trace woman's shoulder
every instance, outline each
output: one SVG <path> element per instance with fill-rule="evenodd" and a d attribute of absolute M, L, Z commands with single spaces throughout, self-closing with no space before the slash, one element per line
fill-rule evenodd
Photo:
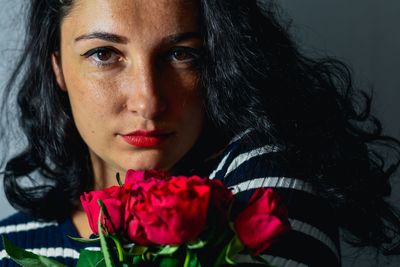
<path fill-rule="evenodd" d="M 254 132 L 247 131 L 233 139 L 225 149 L 221 151 L 217 157 L 217 164 L 209 177 L 222 180 L 227 187 L 231 189 L 235 197 L 234 212 L 240 212 L 246 205 L 252 194 L 259 188 L 273 188 L 284 200 L 287 205 L 289 218 L 293 230 L 280 242 L 274 245 L 262 255 L 267 260 L 275 265 L 281 265 L 297 263 L 309 266 L 340 266 L 340 250 L 338 238 L 338 229 L 330 207 L 326 201 L 320 197 L 310 178 L 306 176 L 307 171 L 292 163 L 291 155 L 282 144 L 252 142 Z M 237 261 L 246 264 L 252 262 L 245 254 Z M 328 265 L 316 259 L 315 252 L 330 263 Z"/>
<path fill-rule="evenodd" d="M 76 261 L 79 256 L 79 250 L 87 246 L 70 239 L 68 236 L 78 236 L 70 218 L 62 221 L 43 221 L 34 218 L 21 212 L 18 212 L 0 221 L 0 235 L 5 237 L 18 247 L 22 248 L 47 257 L 51 257 L 70 266 L 76 263 Z M 0 244 L 0 266 L 16 266 L 9 258 L 2 244 Z"/>
<path fill-rule="evenodd" d="M 37 220 L 26 214 L 21 212 L 16 213 L 11 215 L 0 221 L 0 235 L 4 236 L 11 240 L 15 245 L 20 246 L 24 248 L 28 246 L 34 241 L 37 243 L 41 241 L 47 233 L 58 231 L 58 223 L 55 221 L 41 221 Z"/>

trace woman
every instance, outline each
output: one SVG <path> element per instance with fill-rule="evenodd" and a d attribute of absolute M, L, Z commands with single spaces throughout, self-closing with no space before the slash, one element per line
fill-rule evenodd
<path fill-rule="evenodd" d="M 274 187 L 287 203 L 292 231 L 262 255 L 276 266 L 340 266 L 338 226 L 344 227 L 354 244 L 373 246 L 380 249 L 400 230 L 399 217 L 383 199 L 390 193 L 389 178 L 400 160 L 400 143 L 395 139 L 381 135 L 380 123 L 369 114 L 370 98 L 353 90 L 348 70 L 342 63 L 330 59 L 312 60 L 302 55 L 278 21 L 274 6 L 251 1 L 228 1 L 206 0 L 201 1 L 77 0 L 32 0 L 30 8 L 26 46 L 22 58 L 7 87 L 9 92 L 19 87 L 18 103 L 21 113 L 20 122 L 29 144 L 23 152 L 7 162 L 4 182 L 6 194 L 12 205 L 22 212 L 3 221 L 1 230 L 17 245 L 57 258 L 69 265 L 74 265 L 81 245 L 66 239 L 65 234 L 88 237 L 91 232 L 78 200 L 82 192 L 106 187 L 115 184 L 115 172 L 124 174 L 127 169 L 162 169 L 171 174 L 199 174 L 222 180 L 234 191 L 238 211 L 257 187 Z M 393 153 L 396 163 L 388 168 L 382 155 Z M 242 255 L 235 260 L 244 264 L 253 263 L 249 255 Z M 27 187 L 20 183 L 27 177 L 31 177 L 32 186 Z M 2 266 L 11 264 L 2 251 Z M 18 75 L 22 75 L 21 83 L 15 82 Z"/>

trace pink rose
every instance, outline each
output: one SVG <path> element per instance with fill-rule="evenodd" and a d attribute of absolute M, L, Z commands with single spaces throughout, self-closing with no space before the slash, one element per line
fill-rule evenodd
<path fill-rule="evenodd" d="M 107 220 L 103 213 L 102 220 L 106 221 L 105 222 L 105 227 L 109 233 L 113 233 L 121 229 L 123 225 L 123 220 L 124 206 L 122 198 L 123 198 L 123 192 L 119 186 L 114 186 L 102 190 L 92 191 L 88 193 L 83 194 L 80 199 L 85 212 L 88 218 L 89 224 L 94 234 L 98 235 L 98 221 L 100 209 L 98 202 L 99 198 L 102 200 L 110 216 L 111 220 Z"/>
<path fill-rule="evenodd" d="M 254 192 L 246 207 L 237 217 L 234 222 L 234 226 L 237 234 L 242 243 L 248 248 L 254 252 L 254 255 L 257 255 L 268 248 L 277 238 L 291 229 L 288 219 L 287 210 L 278 194 L 276 194 L 272 189 L 260 188 Z"/>

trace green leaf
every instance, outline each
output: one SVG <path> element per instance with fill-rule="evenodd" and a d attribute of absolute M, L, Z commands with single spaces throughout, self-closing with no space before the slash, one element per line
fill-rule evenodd
<path fill-rule="evenodd" d="M 102 201 L 99 198 L 98 202 L 99 202 L 101 208 L 99 213 L 98 224 L 98 230 L 100 239 L 101 249 L 104 256 L 105 263 L 106 267 L 115 267 L 115 263 L 114 262 L 108 246 L 106 238 L 103 232 L 103 229 L 101 221 L 101 216 L 105 207 Z"/>
<path fill-rule="evenodd" d="M 152 254 L 157 255 L 171 255 L 176 252 L 179 248 L 179 246 L 171 246 L 167 245 L 163 247 L 161 247 L 161 249 L 157 252 Z"/>
<path fill-rule="evenodd" d="M 117 237 L 115 237 L 111 235 L 110 236 L 112 240 L 113 240 L 115 244 L 117 249 L 119 262 L 123 262 L 124 260 L 124 254 L 125 252 L 120 242 Z"/>
<path fill-rule="evenodd" d="M 66 267 L 66 266 L 56 261 L 46 257 L 34 254 L 34 253 L 27 251 L 16 246 L 4 236 L 2 236 L 3 245 L 7 253 L 11 258 L 13 260 L 17 263 L 24 267 Z"/>
<path fill-rule="evenodd" d="M 148 247 L 144 246 L 140 246 L 136 245 L 132 247 L 131 247 L 127 253 L 125 254 L 132 256 L 140 256 L 144 254 L 148 249 Z"/>
<path fill-rule="evenodd" d="M 235 265 L 230 262 L 228 263 L 225 258 L 227 249 L 228 246 L 225 246 L 223 250 L 220 253 L 217 259 L 214 263 L 213 265 L 214 267 L 218 267 L 224 264 Z"/>
<path fill-rule="evenodd" d="M 240 252 L 245 248 L 243 244 L 241 242 L 236 235 L 230 240 L 230 241 L 224 248 L 219 255 L 213 266 L 215 267 L 223 265 L 223 264 L 234 265 L 236 264 L 232 257 Z"/>
<path fill-rule="evenodd" d="M 86 238 L 82 238 L 74 237 L 67 235 L 67 237 L 75 241 L 77 241 L 83 243 L 96 243 L 100 241 L 100 238 L 99 237 L 95 238 L 88 239 Z"/>
<path fill-rule="evenodd" d="M 91 251 L 83 249 L 81 251 L 80 249 L 80 254 L 78 262 L 76 267 L 101 267 L 105 266 L 104 257 L 101 251 Z"/>
<path fill-rule="evenodd" d="M 232 259 L 233 256 L 244 250 L 245 247 L 236 235 L 235 235 L 229 243 L 226 252 L 225 259 L 227 263 L 231 264 L 235 264 L 235 263 Z"/>
<path fill-rule="evenodd" d="M 179 264 L 179 260 L 175 258 L 169 257 L 165 257 L 160 260 L 159 266 L 162 267 L 175 267 L 182 266 Z"/>
<path fill-rule="evenodd" d="M 200 249 L 204 247 L 207 243 L 206 241 L 198 240 L 197 242 L 189 244 L 187 244 L 187 247 L 190 249 Z"/>
<path fill-rule="evenodd" d="M 40 255 L 38 256 L 40 261 L 44 266 L 49 267 L 65 267 L 65 265 L 49 258 L 48 257 L 40 256 Z"/>
<path fill-rule="evenodd" d="M 134 257 L 133 258 L 132 260 L 133 266 L 136 266 L 143 262 L 143 260 L 141 256 L 139 255 Z"/>
<path fill-rule="evenodd" d="M 99 200 L 98 198 L 98 203 L 100 206 L 101 213 L 100 211 L 99 215 L 99 221 L 101 224 L 101 217 L 100 215 L 103 214 L 104 214 L 105 218 L 109 221 L 114 229 L 115 231 L 115 228 L 113 224 L 110 216 L 106 207 L 100 198 Z M 100 233 L 100 230 L 99 231 Z"/>

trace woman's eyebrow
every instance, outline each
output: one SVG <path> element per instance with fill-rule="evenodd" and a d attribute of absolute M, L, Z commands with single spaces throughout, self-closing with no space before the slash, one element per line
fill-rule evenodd
<path fill-rule="evenodd" d="M 199 32 L 184 32 L 186 33 L 182 33 L 174 34 L 170 35 L 163 38 L 163 42 L 169 44 L 175 44 L 188 39 L 196 38 L 200 39 L 201 37 Z"/>
<path fill-rule="evenodd" d="M 99 39 L 110 42 L 123 44 L 127 44 L 130 40 L 126 37 L 111 33 L 105 32 L 91 32 L 93 33 L 84 34 L 76 38 L 75 37 L 75 42 L 77 42 L 83 40 Z M 174 34 L 164 37 L 162 42 L 164 43 L 171 44 L 175 44 L 188 39 L 196 38 L 200 38 L 200 33 L 198 32 L 184 32 L 186 33 L 182 33 Z"/>
<path fill-rule="evenodd" d="M 127 44 L 128 42 L 128 38 L 115 34 L 104 32 L 93 32 L 91 33 L 82 35 L 76 38 L 75 41 L 76 42 L 83 40 L 99 39 L 115 43 Z"/>

